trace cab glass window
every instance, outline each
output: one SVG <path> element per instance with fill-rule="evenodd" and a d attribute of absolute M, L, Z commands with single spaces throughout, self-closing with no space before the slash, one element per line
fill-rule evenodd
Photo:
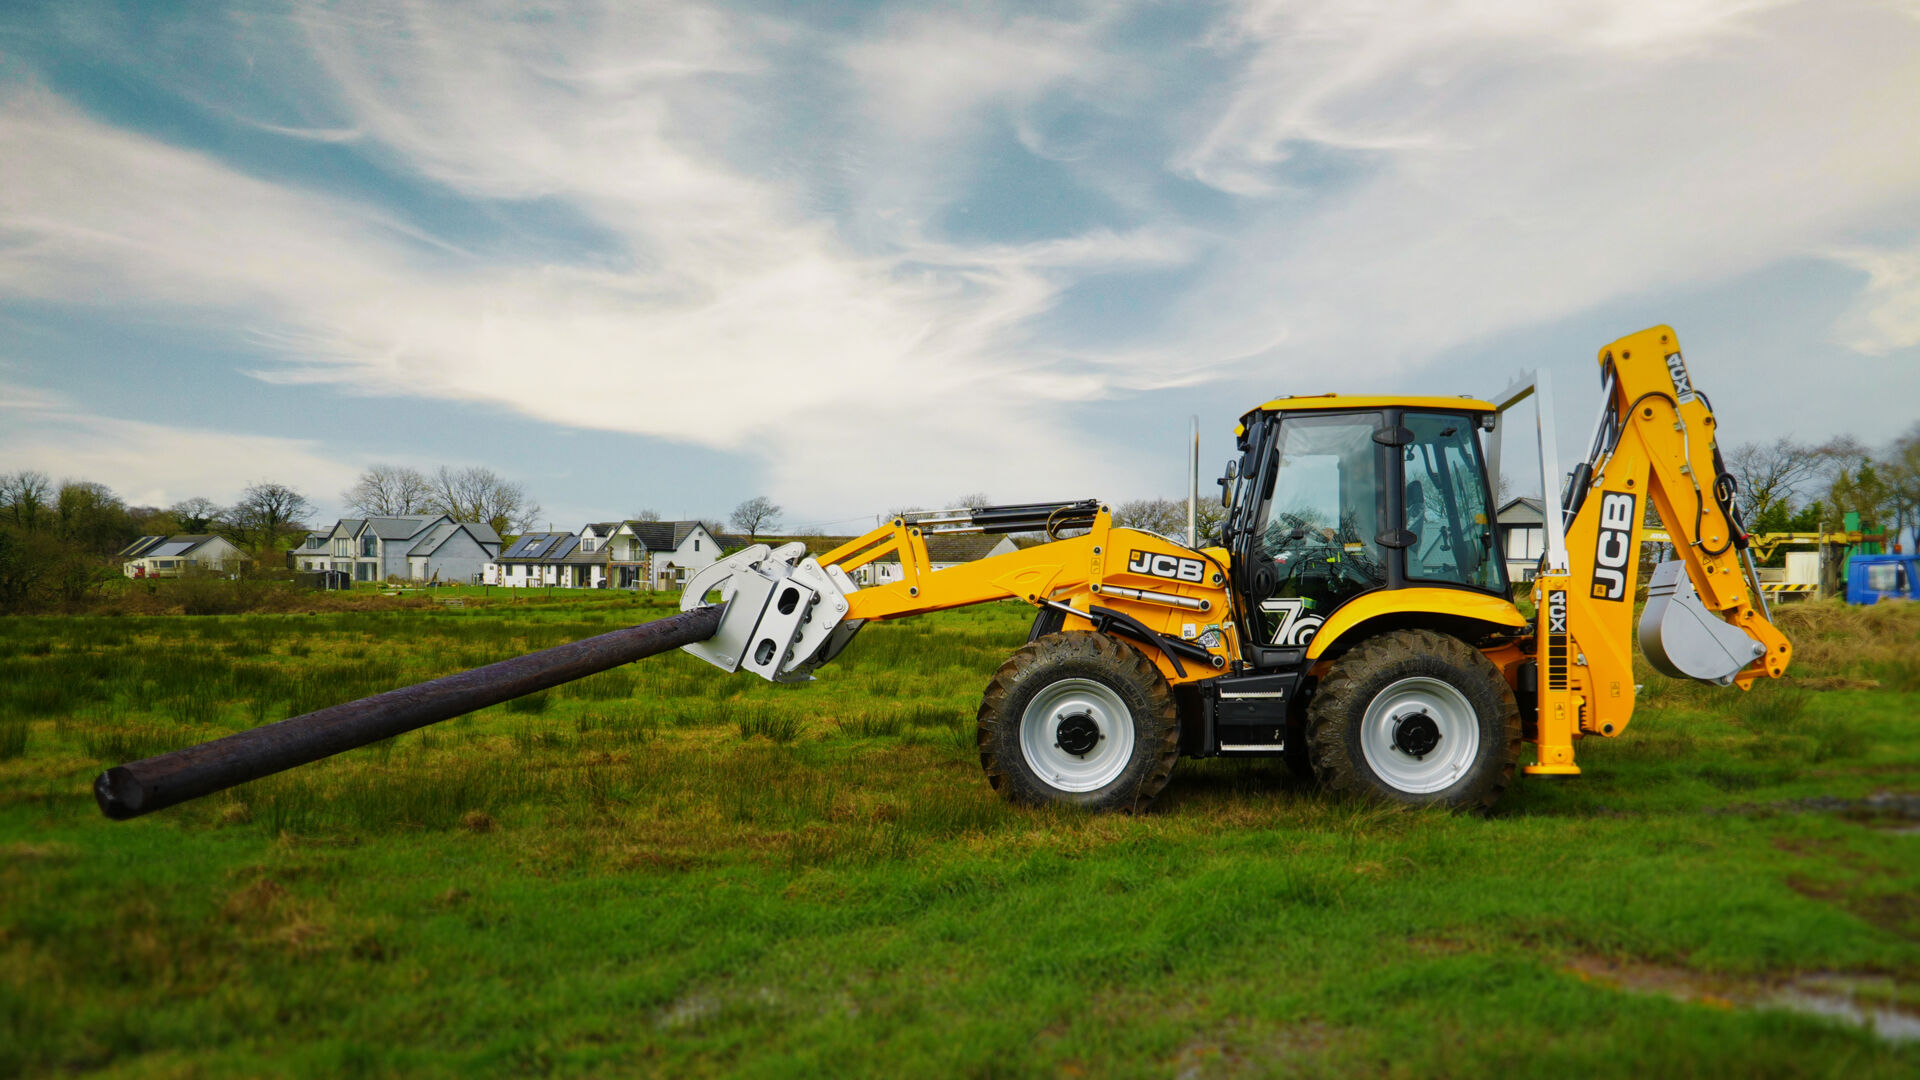
<path fill-rule="evenodd" d="M 1378 543 L 1383 513 L 1382 448 L 1372 438 L 1382 419 L 1371 414 L 1287 416 L 1280 422 L 1259 509 L 1255 597 L 1267 645 L 1304 646 L 1325 616 L 1349 598 L 1386 584 L 1383 550 Z"/>
<path fill-rule="evenodd" d="M 1438 581 L 1473 586 L 1497 592 L 1506 590 L 1503 560 L 1498 555 L 1491 513 L 1486 494 L 1485 471 L 1472 417 L 1452 414 L 1408 412 L 1401 423 L 1413 433 L 1413 441 L 1402 449 L 1405 526 L 1414 539 L 1406 551 L 1406 577 L 1412 581 Z"/>

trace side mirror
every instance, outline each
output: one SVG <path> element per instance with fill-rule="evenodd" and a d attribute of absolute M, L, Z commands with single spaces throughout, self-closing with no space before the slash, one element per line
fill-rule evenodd
<path fill-rule="evenodd" d="M 1222 507 L 1230 507 L 1232 503 L 1232 485 L 1238 475 L 1237 460 L 1230 458 L 1227 463 L 1224 476 L 1217 481 L 1222 489 Z"/>

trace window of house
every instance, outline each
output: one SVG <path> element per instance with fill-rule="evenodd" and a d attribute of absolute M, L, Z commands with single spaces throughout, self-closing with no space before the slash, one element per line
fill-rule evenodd
<path fill-rule="evenodd" d="M 1515 561 L 1537 561 L 1544 554 L 1544 527 L 1537 525 L 1519 525 L 1509 527 L 1507 531 L 1506 558 Z"/>
<path fill-rule="evenodd" d="M 370 532 L 363 536 L 361 542 L 361 555 L 369 557 L 377 555 L 377 537 Z"/>
<path fill-rule="evenodd" d="M 697 537 L 694 538 L 693 550 L 697 552 L 701 550 L 700 545 L 700 539 Z"/>

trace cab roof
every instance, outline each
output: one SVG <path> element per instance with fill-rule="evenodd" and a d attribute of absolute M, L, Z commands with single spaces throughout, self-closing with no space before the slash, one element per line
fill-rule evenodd
<path fill-rule="evenodd" d="M 1495 412 L 1496 406 L 1489 402 L 1471 397 L 1347 395 L 1329 394 L 1301 395 L 1276 398 L 1263 403 L 1258 409 L 1268 411 L 1288 411 L 1322 409 L 1376 409 L 1394 407 L 1406 409 L 1423 409 L 1482 412 Z"/>

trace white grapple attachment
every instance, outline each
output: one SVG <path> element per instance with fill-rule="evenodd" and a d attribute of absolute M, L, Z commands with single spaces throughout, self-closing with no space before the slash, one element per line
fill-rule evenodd
<path fill-rule="evenodd" d="M 728 672 L 747 670 L 775 682 L 809 681 L 812 671 L 838 655 L 864 622 L 847 618 L 849 594 L 857 590 L 839 567 L 824 568 L 806 553 L 805 545 L 797 542 L 775 549 L 763 544 L 752 545 L 699 571 L 688 581 L 681 602 L 683 612 L 698 607 L 717 589 L 725 609 L 720 628 L 709 640 L 682 648 Z"/>

